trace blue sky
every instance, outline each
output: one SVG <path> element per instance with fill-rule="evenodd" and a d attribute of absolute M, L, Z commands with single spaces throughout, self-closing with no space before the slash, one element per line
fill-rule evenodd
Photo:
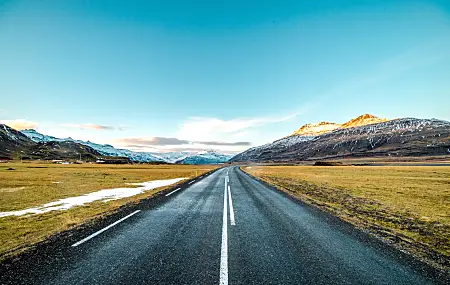
<path fill-rule="evenodd" d="M 31 126 L 44 133 L 61 137 L 70 137 L 139 150 L 160 151 L 195 149 L 215 149 L 227 152 L 236 152 L 286 136 L 305 123 L 321 121 L 343 122 L 364 113 L 390 118 L 409 117 L 450 119 L 450 1 L 161 1 L 0 1 L 0 121 L 19 127 Z"/>

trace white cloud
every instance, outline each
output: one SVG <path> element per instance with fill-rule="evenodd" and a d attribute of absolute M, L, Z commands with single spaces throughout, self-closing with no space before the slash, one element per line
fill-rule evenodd
<path fill-rule="evenodd" d="M 188 140 L 205 141 L 209 140 L 220 141 L 225 141 L 231 137 L 235 137 L 244 134 L 250 129 L 261 127 L 270 124 L 286 121 L 299 115 L 299 113 L 295 113 L 284 117 L 271 117 L 249 118 L 237 118 L 229 120 L 224 120 L 216 118 L 194 117 L 190 118 L 182 124 L 177 137 Z"/>
<path fill-rule="evenodd" d="M 38 123 L 30 121 L 23 119 L 17 119 L 13 120 L 1 120 L 0 123 L 3 124 L 4 124 L 14 129 L 19 130 L 30 129 L 37 128 L 35 127 L 39 124 Z"/>
<path fill-rule="evenodd" d="M 123 130 L 123 128 L 117 128 L 113 126 L 104 125 L 94 124 L 62 124 L 59 126 L 66 127 L 80 129 L 99 130 L 117 130 L 115 129 Z"/>
<path fill-rule="evenodd" d="M 264 126 L 289 120 L 299 115 L 299 112 L 281 117 L 236 118 L 228 120 L 224 120 L 217 118 L 195 117 L 190 118 L 181 124 L 177 135 L 172 138 L 154 137 L 142 137 L 115 139 L 109 142 L 112 144 L 137 151 L 163 152 L 174 151 L 184 151 L 188 150 L 197 151 L 200 149 L 205 150 L 214 150 L 226 153 L 237 153 L 245 150 L 252 146 L 252 142 L 257 129 Z"/>

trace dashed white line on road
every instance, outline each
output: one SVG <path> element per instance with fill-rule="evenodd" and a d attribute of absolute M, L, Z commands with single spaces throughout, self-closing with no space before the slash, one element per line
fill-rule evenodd
<path fill-rule="evenodd" d="M 237 225 L 235 223 L 235 219 L 233 207 L 231 193 L 230 185 L 228 185 L 228 194 L 229 200 L 230 216 L 230 224 L 233 226 Z"/>
<path fill-rule="evenodd" d="M 174 193 L 180 190 L 182 188 L 178 188 L 173 191 L 165 195 L 166 197 L 169 196 Z"/>
<path fill-rule="evenodd" d="M 195 180 L 192 181 L 187 183 L 190 184 L 191 184 L 195 182 Z"/>
<path fill-rule="evenodd" d="M 220 285 L 228 285 L 228 243 L 227 238 L 228 240 L 227 233 L 227 180 L 225 179 L 224 199 L 223 216 L 222 238 L 221 250 L 220 271 Z"/>
<path fill-rule="evenodd" d="M 100 230 L 81 240 L 73 244 L 72 247 L 76 247 L 89 240 L 102 233 L 112 227 L 116 225 L 134 215 L 141 211 L 142 210 L 137 210 L 132 213 L 121 219 Z"/>

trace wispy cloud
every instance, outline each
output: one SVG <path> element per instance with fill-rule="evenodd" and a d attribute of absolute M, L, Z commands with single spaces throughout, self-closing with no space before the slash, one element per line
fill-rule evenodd
<path fill-rule="evenodd" d="M 30 129 L 37 128 L 35 127 L 39 124 L 38 123 L 31 121 L 30 121 L 23 119 L 15 119 L 13 120 L 4 120 L 0 121 L 1 124 L 4 124 L 14 129 L 19 130 Z"/>
<path fill-rule="evenodd" d="M 106 125 L 92 124 L 62 124 L 59 126 L 65 127 L 88 130 L 122 130 L 125 128 L 123 127 L 118 127 Z"/>
<path fill-rule="evenodd" d="M 158 146 L 170 146 L 191 145 L 217 146 L 249 146 L 251 142 L 232 142 L 210 141 L 197 141 L 183 140 L 175 138 L 159 137 L 151 137 L 149 138 L 128 138 L 116 139 L 115 142 L 123 146 L 128 147 L 136 147 L 141 146 L 139 147 Z"/>
<path fill-rule="evenodd" d="M 179 145 L 190 144 L 190 142 L 186 140 L 181 140 L 176 138 L 156 137 L 151 137 L 149 138 L 126 138 L 116 139 L 115 141 L 120 144 L 124 146 L 134 146 L 132 147 L 141 146 L 154 146 Z"/>
<path fill-rule="evenodd" d="M 192 143 L 201 144 L 209 146 L 249 146 L 252 144 L 249 142 L 226 142 L 208 141 L 197 141 Z"/>
<path fill-rule="evenodd" d="M 178 134 L 178 137 L 189 140 L 193 140 L 214 141 L 218 140 L 222 141 L 231 136 L 234 136 L 240 133 L 245 133 L 246 130 L 253 128 L 261 127 L 269 124 L 283 122 L 298 116 L 301 113 L 295 113 L 281 117 L 269 117 L 247 118 L 237 118 L 228 120 L 224 120 L 216 118 L 200 117 L 191 117 L 180 126 L 180 130 Z"/>

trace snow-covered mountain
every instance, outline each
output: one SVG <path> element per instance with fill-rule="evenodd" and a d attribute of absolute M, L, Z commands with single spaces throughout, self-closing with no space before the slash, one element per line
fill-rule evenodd
<path fill-rule="evenodd" d="M 247 161 L 254 161 L 258 162 L 265 161 L 288 162 L 301 160 L 352 157 L 389 156 L 421 156 L 450 155 L 450 122 L 434 119 L 427 119 L 405 118 L 379 122 L 372 124 L 364 124 L 374 118 L 359 118 L 353 119 L 354 127 L 339 128 L 333 131 L 313 136 L 293 135 L 262 146 L 252 148 L 233 157 L 230 161 L 234 162 Z"/>
<path fill-rule="evenodd" d="M 66 141 L 74 142 L 91 147 L 101 154 L 105 156 L 118 157 L 126 157 L 133 161 L 140 162 L 152 162 L 165 161 L 165 160 L 150 153 L 144 152 L 135 152 L 125 149 L 117 149 L 111 145 L 105 144 L 99 144 L 88 141 L 77 140 L 70 138 L 58 138 L 42 134 L 33 129 L 28 129 L 20 131 L 31 139 L 36 142 L 48 142 L 57 141 L 61 142 Z"/>
<path fill-rule="evenodd" d="M 181 164 L 210 164 L 223 163 L 228 161 L 234 156 L 232 155 L 228 155 L 220 154 L 216 152 L 212 151 L 205 151 L 207 152 L 202 152 L 197 154 L 191 155 L 184 158 L 176 161 L 176 163 Z"/>
<path fill-rule="evenodd" d="M 69 140 L 67 141 L 72 141 L 74 140 L 70 138 L 64 139 L 57 138 L 52 136 L 44 135 L 40 133 L 33 129 L 27 129 L 20 131 L 20 132 L 25 135 L 29 138 L 35 142 L 43 142 L 58 141 L 62 141 Z"/>
<path fill-rule="evenodd" d="M 32 129 L 20 131 L 35 142 L 45 142 L 60 141 L 58 142 L 69 141 L 74 142 L 91 147 L 104 156 L 121 157 L 126 157 L 135 162 L 161 162 L 187 164 L 213 164 L 226 162 L 233 156 L 216 153 L 211 151 L 203 152 L 174 152 L 162 153 L 140 152 L 136 152 L 126 149 L 119 149 L 107 144 L 99 144 L 88 141 L 76 140 L 70 138 L 58 138 L 42 134 Z"/>

